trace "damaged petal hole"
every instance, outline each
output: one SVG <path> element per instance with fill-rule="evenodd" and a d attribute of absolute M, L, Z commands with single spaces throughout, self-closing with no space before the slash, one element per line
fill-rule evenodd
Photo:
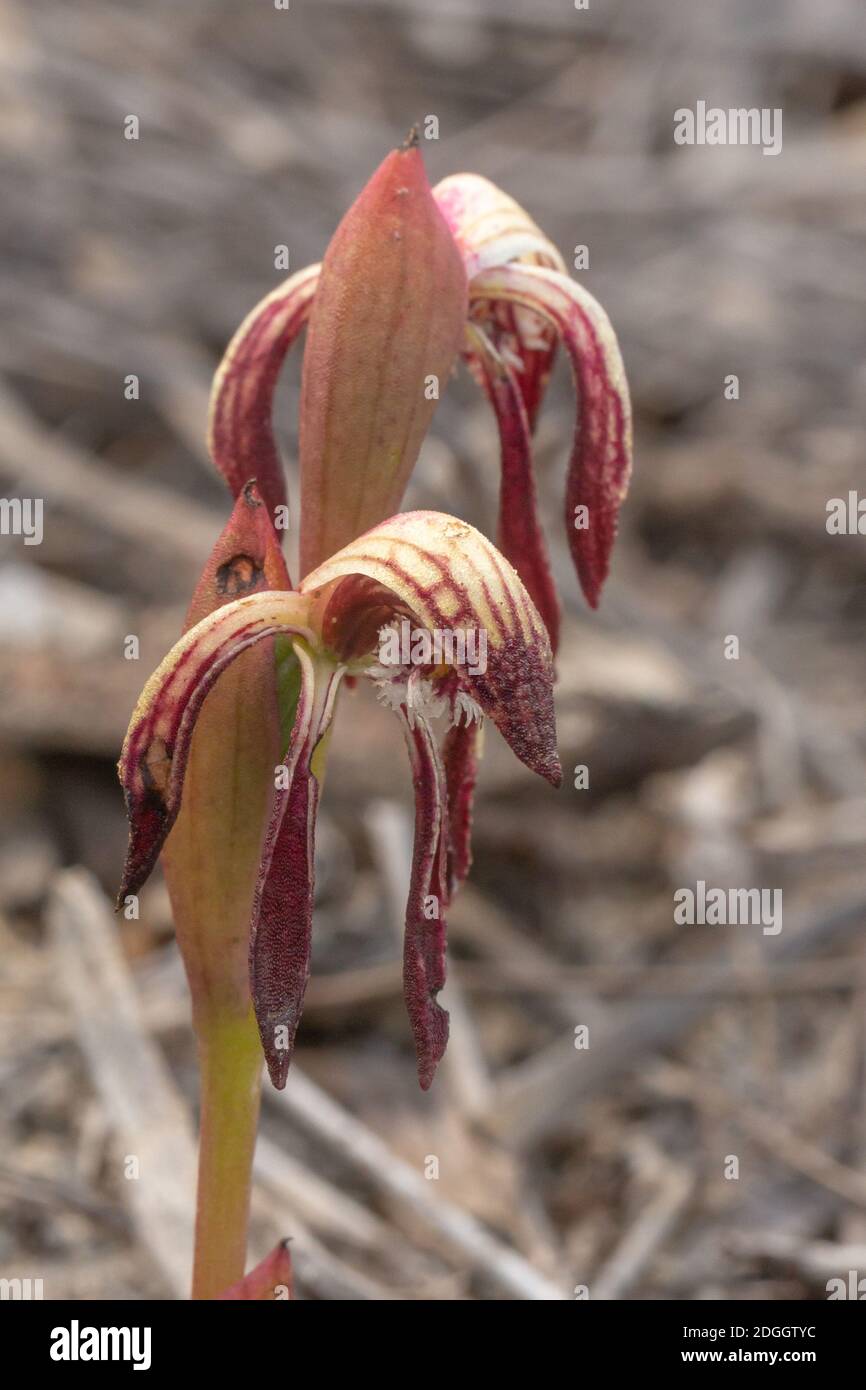
<path fill-rule="evenodd" d="M 232 598 L 241 596 L 256 588 L 263 577 L 263 570 L 251 556 L 242 554 L 234 557 L 218 568 L 216 572 L 216 587 L 220 595 Z"/>

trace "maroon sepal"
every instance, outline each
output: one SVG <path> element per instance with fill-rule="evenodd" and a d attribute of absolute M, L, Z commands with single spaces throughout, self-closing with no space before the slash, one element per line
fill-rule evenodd
<path fill-rule="evenodd" d="M 545 623 L 554 655 L 558 646 L 560 605 L 539 520 L 530 425 L 517 375 L 476 324 L 470 329 L 470 340 L 476 350 L 466 355 L 468 365 L 489 399 L 496 416 L 500 439 L 501 472 L 497 545 L 517 571 Z"/>
<path fill-rule="evenodd" d="M 329 727 L 342 670 L 319 671 L 303 645 L 295 645 L 302 672 L 301 688 L 289 749 L 279 772 L 283 774 L 277 787 L 264 846 L 252 911 L 249 941 L 250 985 L 252 999 L 270 1079 L 277 1090 L 285 1087 L 309 976 L 314 888 L 314 846 L 319 784 L 311 766 L 316 747 Z"/>
<path fill-rule="evenodd" d="M 444 774 L 432 733 L 424 720 L 416 717 L 411 723 L 404 708 L 400 712 L 411 759 L 415 797 L 415 830 L 412 868 L 406 912 L 403 969 L 404 996 L 416 1050 L 419 1082 L 423 1090 L 428 1090 L 448 1041 L 448 1013 L 438 1003 L 437 994 L 445 985 L 446 924 L 443 913 L 448 899 L 446 858 L 447 838 Z"/>

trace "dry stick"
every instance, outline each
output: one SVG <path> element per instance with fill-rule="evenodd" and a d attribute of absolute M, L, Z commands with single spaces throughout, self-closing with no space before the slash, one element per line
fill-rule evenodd
<path fill-rule="evenodd" d="M 79 1213 L 92 1221 L 125 1233 L 130 1229 L 126 1213 L 118 1207 L 110 1204 L 99 1194 L 77 1182 L 49 1180 L 0 1165 L 0 1197 L 4 1202 L 13 1201 L 17 1207 L 41 1207 L 54 1214 L 63 1208 Z"/>
<path fill-rule="evenodd" d="M 336 1189 L 333 1185 L 282 1150 L 265 1136 L 260 1135 L 256 1146 L 254 1174 L 258 1180 L 321 1233 L 330 1235 L 367 1251 L 385 1248 L 392 1235 L 386 1223 L 366 1210 L 359 1202 Z"/>
<path fill-rule="evenodd" d="M 771 1230 L 734 1233 L 728 1243 L 732 1251 L 739 1256 L 768 1260 L 774 1263 L 793 1267 L 809 1283 L 821 1283 L 832 1278 L 846 1278 L 850 1270 L 866 1271 L 866 1244 L 840 1244 L 820 1240 L 804 1243 L 801 1235 Z"/>
<path fill-rule="evenodd" d="M 706 968 L 698 963 L 642 964 L 633 965 L 616 963 L 584 966 L 554 965 L 522 969 L 507 961 L 461 964 L 461 980 L 467 992 L 498 995 L 507 993 L 536 994 L 562 997 L 587 992 L 597 995 L 627 997 L 677 997 L 684 994 L 719 1000 L 834 992 L 848 993 L 859 989 L 858 972 L 860 957 L 844 955 L 823 960 L 796 962 L 784 967 L 768 970 L 765 977 L 741 974 L 736 978 L 718 975 L 717 962 Z"/>
<path fill-rule="evenodd" d="M 560 1019 L 572 1024 L 579 1021 L 591 1025 L 602 1020 L 602 1012 L 586 989 L 577 969 L 565 966 L 542 946 L 519 931 L 497 905 L 470 882 L 464 885 L 453 906 L 451 914 L 455 934 L 467 938 L 485 958 L 484 970 L 493 973 L 503 972 L 503 979 L 526 979 L 531 989 L 533 981 L 543 978 L 552 983 L 556 978 L 564 983 L 551 988 L 551 1008 Z M 472 964 L 462 966 L 469 979 L 481 973 Z"/>
<path fill-rule="evenodd" d="M 177 1297 L 186 1297 L 192 1242 L 196 1157 L 189 1116 L 155 1044 L 148 1038 L 140 1017 L 138 1000 L 118 945 L 118 928 L 106 900 L 93 876 L 79 868 L 58 875 L 46 910 L 52 945 L 58 961 L 58 976 L 69 1000 L 92 1078 L 123 1145 L 126 1158 L 137 1159 L 138 1176 L 129 1180 L 125 1189 L 139 1237 L 153 1257 Z"/>
<path fill-rule="evenodd" d="M 295 1282 L 324 1300 L 389 1300 L 394 1296 L 390 1289 L 347 1263 L 328 1249 L 308 1227 L 303 1217 L 309 1214 L 315 1227 L 326 1228 L 340 1239 L 352 1242 L 368 1214 L 325 1182 L 315 1192 L 316 1176 L 294 1160 L 286 1161 L 286 1156 L 259 1135 L 254 1168 L 255 1183 L 251 1195 L 251 1211 L 254 1218 L 265 1221 L 285 1238 L 285 1231 L 290 1231 L 291 1251 Z M 248 1264 L 265 1254 L 262 1248 Z M 357 1210 L 349 1216 L 349 1205 L 354 1205 Z"/>
<path fill-rule="evenodd" d="M 634 1070 L 646 1062 L 647 1054 L 670 1045 L 706 1014 L 711 1003 L 700 995 L 660 1002 L 652 999 L 610 1008 L 606 1018 L 590 1031 L 590 1047 L 576 1051 L 571 1036 L 556 1042 L 516 1068 L 501 1081 L 483 1121 L 490 1130 L 517 1145 L 530 1145 L 569 1119 L 579 1122 L 578 1105 L 605 1088 L 614 1077 Z M 777 958 L 781 963 L 809 957 L 815 950 L 838 945 L 862 932 L 866 914 L 866 903 L 859 899 L 813 921 L 799 931 L 788 927 L 776 941 Z M 736 968 L 720 954 L 707 964 L 718 981 L 733 977 Z"/>
<path fill-rule="evenodd" d="M 297 1280 L 313 1290 L 322 1299 L 330 1301 L 389 1301 L 399 1296 L 380 1283 L 349 1267 L 317 1240 L 315 1236 L 293 1217 L 297 1239 L 292 1241 L 291 1248 L 293 1267 Z"/>
<path fill-rule="evenodd" d="M 430 1230 L 452 1254 L 483 1274 L 507 1294 L 526 1300 L 562 1300 L 568 1295 L 530 1266 L 522 1257 L 490 1235 L 476 1219 L 445 1200 L 433 1197 L 426 1179 L 390 1151 L 385 1143 L 361 1122 L 336 1103 L 297 1068 L 293 1066 L 285 1091 L 264 1090 L 266 1100 L 288 1113 L 366 1177 L 368 1181 Z"/>
<path fill-rule="evenodd" d="M 657 1169 L 667 1168 L 655 1196 L 644 1206 L 634 1224 L 629 1228 L 590 1285 L 591 1299 L 607 1301 L 621 1299 L 636 1283 L 659 1249 L 676 1226 L 690 1199 L 695 1187 L 695 1174 L 655 1151 Z"/>
<path fill-rule="evenodd" d="M 672 1064 L 662 1064 L 649 1077 L 652 1089 L 667 1097 L 684 1098 L 699 1106 L 710 1105 L 714 1113 L 725 1113 L 755 1142 L 788 1167 L 854 1205 L 866 1208 L 866 1175 L 852 1169 L 789 1129 L 781 1118 L 744 1101 L 704 1074 L 698 1074 Z"/>

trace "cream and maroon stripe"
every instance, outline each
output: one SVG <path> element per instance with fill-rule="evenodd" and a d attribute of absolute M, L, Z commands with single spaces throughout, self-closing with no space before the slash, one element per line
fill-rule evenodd
<path fill-rule="evenodd" d="M 365 534 L 306 576 L 300 588 L 308 594 L 343 576 L 363 574 L 387 587 L 414 611 L 425 627 L 442 629 L 473 626 L 486 629 L 489 644 L 499 646 L 509 637 L 517 636 L 526 643 L 547 642 L 546 629 L 523 583 L 511 565 L 481 533 L 463 521 L 441 513 L 417 512 L 396 515 Z"/>
<path fill-rule="evenodd" d="M 487 635 L 487 670 L 473 674 L 464 666 L 457 672 L 461 684 L 489 715 L 520 759 L 556 785 L 561 776 L 555 745 L 555 725 L 552 695 L 552 655 L 545 625 L 515 570 L 496 548 L 469 524 L 439 513 L 417 512 L 394 516 L 348 546 L 305 578 L 301 590 L 308 594 L 344 577 L 363 574 L 388 588 L 430 630 L 483 629 Z"/>
<path fill-rule="evenodd" d="M 256 477 L 273 520 L 274 508 L 287 502 L 283 472 L 274 436 L 272 421 L 274 391 L 285 356 L 308 318 L 318 282 L 320 265 L 313 265 L 293 275 L 259 302 L 243 321 L 233 337 L 215 374 L 211 392 L 208 443 L 213 460 L 235 496 L 251 477 Z"/>
<path fill-rule="evenodd" d="M 119 898 L 138 889 L 150 872 L 179 811 L 184 774 L 195 723 L 208 692 L 227 666 L 252 645 L 283 632 L 315 640 L 307 624 L 309 602 L 299 594 L 268 591 L 247 596 L 216 610 L 184 634 L 146 683 L 130 722 L 118 767 L 130 821 L 130 842 Z"/>

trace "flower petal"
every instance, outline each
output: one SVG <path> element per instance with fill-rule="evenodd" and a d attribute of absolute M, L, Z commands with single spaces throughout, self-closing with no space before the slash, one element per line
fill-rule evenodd
<path fill-rule="evenodd" d="M 242 597 L 206 616 L 181 638 L 147 682 L 134 712 L 118 766 L 130 823 L 130 843 L 118 902 L 145 882 L 178 813 L 187 759 L 195 723 L 208 692 L 223 670 L 241 653 L 268 636 L 289 632 L 313 639 L 306 623 L 309 605 L 298 593 L 264 592 Z"/>
<path fill-rule="evenodd" d="M 292 1298 L 293 1277 L 288 1241 L 281 1241 L 253 1270 L 218 1296 L 219 1301 L 286 1301 Z"/>
<path fill-rule="evenodd" d="M 231 341 L 214 378 L 211 395 L 209 431 L 209 446 L 213 460 L 236 497 L 248 479 L 256 477 L 273 522 L 275 507 L 286 504 L 285 480 L 272 426 L 274 392 L 284 358 L 308 318 L 318 283 L 320 266 L 313 265 L 293 275 L 256 305 L 243 321 Z"/>
<path fill-rule="evenodd" d="M 434 195 L 463 254 L 467 274 L 470 279 L 483 270 L 513 262 L 546 266 L 563 273 L 567 270 L 560 253 L 519 204 L 490 181 L 475 174 L 457 174 L 444 179 L 434 189 Z M 531 311 L 506 303 L 488 305 L 483 323 L 498 348 L 512 361 L 532 432 L 552 369 L 558 335 Z"/>
<path fill-rule="evenodd" d="M 332 633 L 329 585 L 345 576 L 362 574 L 391 590 L 427 630 L 448 633 L 473 630 L 486 635 L 486 669 L 478 673 L 466 664 L 458 668 L 459 680 L 495 723 L 521 761 L 557 786 L 562 778 L 556 749 L 552 683 L 552 656 L 545 626 L 517 573 L 491 543 L 469 524 L 437 512 L 411 512 L 392 517 L 349 545 L 304 579 L 300 589 L 306 594 L 325 589 L 316 604 L 316 619 L 327 645 Z M 339 595 L 332 603 L 339 610 Z"/>
<path fill-rule="evenodd" d="M 479 760 L 483 743 L 483 728 L 475 721 L 464 721 L 451 727 L 445 737 L 442 754 L 447 794 L 447 876 L 449 901 L 467 877 L 472 862 L 471 843 L 473 803 Z"/>
<path fill-rule="evenodd" d="M 570 278 L 546 268 L 510 265 L 481 272 L 470 285 L 470 300 L 506 301 L 534 310 L 557 328 L 569 353 L 576 382 L 579 406 L 566 492 L 566 517 L 570 547 L 584 593 L 591 607 L 597 607 L 617 529 L 618 511 L 627 491 L 631 467 L 632 436 L 629 393 L 618 345 L 608 318 L 597 301 Z M 587 508 L 588 525 L 577 528 L 578 506 Z"/>
<path fill-rule="evenodd" d="M 447 902 L 446 863 L 446 814 L 444 773 L 431 731 L 424 718 L 407 719 L 406 710 L 399 710 L 412 765 L 415 800 L 415 828 L 413 858 L 405 924 L 403 974 L 405 1000 L 416 1049 L 419 1082 L 423 1090 L 429 1089 L 448 1040 L 448 1015 L 435 998 L 445 983 L 446 926 L 443 913 Z"/>
<path fill-rule="evenodd" d="M 546 625 L 554 653 L 558 645 L 560 606 L 538 517 L 530 428 L 520 389 L 514 372 L 478 325 L 469 324 L 466 341 L 470 344 L 469 364 L 493 407 L 500 433 L 501 473 L 497 545 L 518 572 Z"/>
<path fill-rule="evenodd" d="M 513 199 L 489 180 L 477 174 L 465 173 L 447 176 L 434 187 L 433 195 L 463 255 L 467 273 L 470 278 L 482 270 L 516 260 L 528 260 L 562 271 L 565 265 L 559 252 L 524 209 Z"/>
<path fill-rule="evenodd" d="M 325 255 L 304 354 L 300 428 L 301 482 L 301 574 L 305 573 L 363 531 L 395 511 L 399 503 L 442 390 L 459 352 L 467 310 L 466 277 L 457 247 L 432 196 L 419 149 L 413 140 L 386 157 L 339 225 Z"/>
<path fill-rule="evenodd" d="M 277 1090 L 285 1086 L 309 973 L 314 883 L 314 835 L 320 783 L 315 771 L 315 753 L 330 724 L 342 670 L 315 661 L 302 641 L 294 645 L 301 667 L 301 687 L 289 749 L 283 765 L 286 774 L 277 788 L 264 846 L 252 914 L 249 943 L 250 988 L 270 1078 Z"/>

